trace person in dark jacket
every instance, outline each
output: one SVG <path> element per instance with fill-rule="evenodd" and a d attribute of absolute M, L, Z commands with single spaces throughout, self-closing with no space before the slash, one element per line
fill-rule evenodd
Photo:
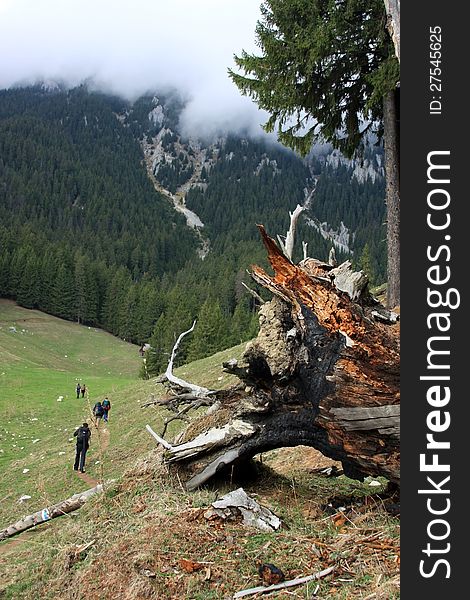
<path fill-rule="evenodd" d="M 93 416 L 94 414 L 96 421 L 96 423 L 98 426 L 104 414 L 104 409 L 100 401 L 97 401 L 93 408 Z"/>
<path fill-rule="evenodd" d="M 76 390 L 76 395 L 77 399 L 80 397 L 81 387 L 80 383 L 77 383 Z"/>
<path fill-rule="evenodd" d="M 83 423 L 83 425 L 76 430 L 73 435 L 77 437 L 76 448 L 76 453 L 74 466 L 74 470 L 80 470 L 83 474 L 85 471 L 85 461 L 86 453 L 89 447 L 89 441 L 91 436 L 91 432 L 89 428 L 87 423 Z"/>

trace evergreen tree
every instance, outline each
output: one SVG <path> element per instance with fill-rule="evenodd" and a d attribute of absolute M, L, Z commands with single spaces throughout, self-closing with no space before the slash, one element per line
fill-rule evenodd
<path fill-rule="evenodd" d="M 151 337 L 149 341 L 151 348 L 146 354 L 146 365 L 145 374 L 148 376 L 152 376 L 157 375 L 165 370 L 169 359 L 169 351 L 165 343 L 166 331 L 166 314 L 163 312 L 157 320 Z"/>
<path fill-rule="evenodd" d="M 383 114 L 382 100 L 385 94 L 395 89 L 399 76 L 399 68 L 386 26 L 386 16 L 382 0 L 344 0 L 338 3 L 321 0 L 265 0 L 261 6 L 262 20 L 257 23 L 256 36 L 262 55 L 251 55 L 244 51 L 234 60 L 246 75 L 241 75 L 229 69 L 230 76 L 243 94 L 251 96 L 260 106 L 271 114 L 265 126 L 266 131 L 274 131 L 276 125 L 279 140 L 305 154 L 311 149 L 313 141 L 328 141 L 351 157 L 364 140 L 364 135 L 374 126 L 379 137 L 383 133 L 380 124 Z"/>
<path fill-rule="evenodd" d="M 385 132 L 385 148 L 388 260 L 388 305 L 399 303 L 399 239 L 398 120 L 397 83 L 399 79 L 399 67 L 386 26 L 386 16 L 382 0 L 345 0 L 338 2 L 322 0 L 265 0 L 261 7 L 262 17 L 256 28 L 257 41 L 263 55 L 251 55 L 244 51 L 234 60 L 246 75 L 241 75 L 229 69 L 230 76 L 243 94 L 250 96 L 271 115 L 265 126 L 266 131 L 276 131 L 281 142 L 305 154 L 309 152 L 314 141 L 328 141 L 351 157 L 365 146 L 369 131 L 374 129 L 379 141 Z"/>
<path fill-rule="evenodd" d="M 58 316 L 65 319 L 71 320 L 75 319 L 76 311 L 75 284 L 74 275 L 74 271 L 71 259 L 67 254 L 60 253 L 57 260 L 58 265 L 55 279 L 53 284 L 52 293 L 52 299 L 53 313 Z"/>
<path fill-rule="evenodd" d="M 136 342 L 140 344 L 147 341 L 150 337 L 157 319 L 161 312 L 163 307 L 162 300 L 156 286 L 156 282 L 147 281 L 142 283 L 140 287 L 138 303 L 135 316 L 136 322 Z"/>
<path fill-rule="evenodd" d="M 102 317 L 105 328 L 116 335 L 127 329 L 127 309 L 126 304 L 127 298 L 131 284 L 131 278 L 128 269 L 121 266 L 115 271 L 114 275 L 110 280 L 109 284 L 106 291 L 106 295 L 103 307 L 103 313 Z"/>
<path fill-rule="evenodd" d="M 39 297 L 40 273 L 38 268 L 39 260 L 35 254 L 31 251 L 26 261 L 25 267 L 18 285 L 17 298 L 17 303 L 26 308 L 35 308 L 39 306 Z"/>
<path fill-rule="evenodd" d="M 229 338 L 227 321 L 224 317 L 218 301 L 208 298 L 201 307 L 198 317 L 196 326 L 192 334 L 192 338 L 189 344 L 187 360 L 190 361 L 205 357 L 213 354 L 225 347 Z"/>
<path fill-rule="evenodd" d="M 361 254 L 359 261 L 359 265 L 360 267 L 368 277 L 370 282 L 374 283 L 375 280 L 373 270 L 371 255 L 369 245 L 366 243 Z"/>
<path fill-rule="evenodd" d="M 117 333 L 122 339 L 130 341 L 132 340 L 136 340 L 138 327 L 137 319 L 138 301 L 138 286 L 135 284 L 131 284 L 128 288 L 127 293 L 123 299 L 119 319 L 119 326 Z"/>
<path fill-rule="evenodd" d="M 9 251 L 4 251 L 0 256 L 0 297 L 8 297 L 10 294 L 9 279 L 10 281 L 10 263 L 11 259 Z"/>
<path fill-rule="evenodd" d="M 84 323 L 89 322 L 88 315 L 89 310 L 88 309 L 87 297 L 88 293 L 88 285 L 86 273 L 85 260 L 84 256 L 78 251 L 75 256 L 75 268 L 74 272 L 75 292 L 76 318 L 78 323 Z"/>
<path fill-rule="evenodd" d="M 231 342 L 235 345 L 239 344 L 250 339 L 252 319 L 253 315 L 248 298 L 242 298 L 235 309 L 231 323 Z"/>

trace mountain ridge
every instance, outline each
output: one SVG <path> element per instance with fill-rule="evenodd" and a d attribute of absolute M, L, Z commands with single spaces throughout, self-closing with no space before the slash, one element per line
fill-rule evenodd
<path fill-rule="evenodd" d="M 369 269 L 373 282 L 384 281 L 383 186 L 379 162 L 380 150 L 371 149 L 361 164 L 346 161 L 326 148 L 304 160 L 268 138 L 251 138 L 229 133 L 212 139 L 190 138 L 180 128 L 179 119 L 185 100 L 174 92 L 143 97 L 131 103 L 117 97 L 91 92 L 84 86 L 67 90 L 59 87 L 44 91 L 40 86 L 0 92 L 0 295 L 70 320 L 96 325 L 136 343 L 150 342 L 156 350 L 153 369 L 162 369 L 175 336 L 195 319 L 199 320 L 195 336 L 201 335 L 215 351 L 246 340 L 256 330 L 256 301 L 247 295 L 240 283 L 247 280 L 246 270 L 252 263 L 266 264 L 255 223 L 262 223 L 274 234 L 285 234 L 289 224 L 289 210 L 307 202 L 307 208 L 298 228 L 298 239 L 308 242 L 309 254 L 326 260 L 332 243 L 336 244 L 340 258 L 351 258 L 356 264 Z M 208 340 L 200 316 L 213 321 L 205 326 L 216 339 Z M 200 341 L 182 351 L 181 361 L 194 352 Z M 301 259 L 299 246 L 294 258 Z"/>

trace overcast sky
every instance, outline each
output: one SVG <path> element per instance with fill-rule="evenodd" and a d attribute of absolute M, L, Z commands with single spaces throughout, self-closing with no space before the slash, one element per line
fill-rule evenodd
<path fill-rule="evenodd" d="M 256 131 L 265 120 L 252 101 L 241 96 L 227 75 L 227 68 L 233 65 L 233 54 L 239 54 L 241 50 L 256 51 L 254 32 L 262 0 L 0 0 L 0 89 L 39 79 L 65 80 L 69 84 L 76 84 L 90 77 L 104 90 L 118 93 L 132 99 L 146 91 L 164 86 L 174 86 L 189 94 L 192 99 L 184 116 L 187 124 L 207 130 L 208 125 L 235 128 L 247 126 Z"/>

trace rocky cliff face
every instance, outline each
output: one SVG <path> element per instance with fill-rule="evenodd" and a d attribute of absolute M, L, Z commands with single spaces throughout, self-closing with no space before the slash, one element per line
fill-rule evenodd
<path fill-rule="evenodd" d="M 143 98 L 136 102 L 120 120 L 126 125 L 135 129 L 144 155 L 147 172 L 156 189 L 167 198 L 175 210 L 183 214 L 189 227 L 196 231 L 200 241 L 199 254 L 202 259 L 206 256 L 210 248 L 208 228 L 213 214 L 206 217 L 200 207 L 188 206 L 188 194 L 197 189 L 203 196 L 212 181 L 213 173 L 220 178 L 220 170 L 214 167 L 224 164 L 224 178 L 241 178 L 240 160 L 253 164 L 251 174 L 263 182 L 268 172 L 274 189 L 283 183 L 276 184 L 274 180 L 288 176 L 276 159 L 273 145 L 254 149 L 257 142 L 246 138 L 241 148 L 228 147 L 226 134 L 210 140 L 184 135 L 179 126 L 179 117 L 185 101 L 175 94 Z M 317 149 L 304 161 L 298 156 L 297 160 L 310 168 L 299 184 L 303 191 L 303 203 L 306 208 L 303 218 L 305 224 L 311 227 L 328 243 L 345 255 L 353 256 L 357 249 L 357 231 L 371 226 L 369 220 L 365 226 L 362 216 L 364 206 L 344 212 L 344 207 L 338 208 L 338 203 L 352 205 L 355 201 L 353 195 L 345 200 L 344 195 L 350 195 L 350 189 L 359 187 L 362 191 L 374 188 L 379 194 L 384 181 L 384 173 L 381 148 L 370 147 L 361 159 L 348 160 L 338 151 L 325 146 Z M 382 218 L 378 208 L 373 215 L 379 228 Z M 371 201 L 383 205 L 383 197 L 374 197 Z M 286 213 L 293 208 L 286 205 Z"/>

